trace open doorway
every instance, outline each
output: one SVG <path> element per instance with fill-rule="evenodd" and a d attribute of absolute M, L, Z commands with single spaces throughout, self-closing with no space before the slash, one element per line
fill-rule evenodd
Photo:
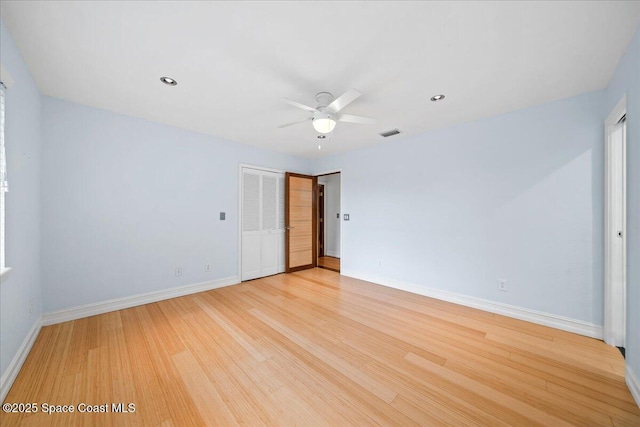
<path fill-rule="evenodd" d="M 318 220 L 317 235 L 317 263 L 318 267 L 340 272 L 341 256 L 341 173 L 339 172 L 317 176 L 317 216 Z"/>

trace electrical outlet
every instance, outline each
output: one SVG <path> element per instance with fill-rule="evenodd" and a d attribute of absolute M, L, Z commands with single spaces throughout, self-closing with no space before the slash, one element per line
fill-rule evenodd
<path fill-rule="evenodd" d="M 206 264 L 205 267 L 205 272 L 210 272 L 211 270 L 211 264 Z"/>
<path fill-rule="evenodd" d="M 175 270 L 175 276 L 178 277 L 182 276 L 182 267 L 176 267 Z"/>
<path fill-rule="evenodd" d="M 504 291 L 504 292 L 508 291 L 507 285 L 507 281 L 504 279 L 498 279 L 497 283 L 497 287 L 499 291 Z"/>

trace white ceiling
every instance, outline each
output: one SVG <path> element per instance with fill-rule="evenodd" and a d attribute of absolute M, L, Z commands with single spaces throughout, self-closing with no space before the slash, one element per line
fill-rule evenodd
<path fill-rule="evenodd" d="M 178 2 L 118 1 L 113 2 L 1 1 L 1 15 L 44 94 L 221 137 L 233 141 L 309 157 L 329 154 L 442 128 L 603 88 L 607 85 L 640 20 L 640 2 L 303 2 Z M 310 122 L 280 130 L 276 126 L 307 117 L 308 113 L 281 102 L 283 96 L 315 107 L 315 93 L 327 90 L 338 96 L 352 87 L 364 94 L 342 112 L 379 118 L 375 125 L 340 123 L 321 151 Z M 159 76 L 173 76 L 179 83 L 175 88 L 160 84 Z M 384 140 L 378 132 L 399 128 L 403 134 Z M 429 101 L 430 96 L 443 93 L 447 98 L 438 104 Z"/>

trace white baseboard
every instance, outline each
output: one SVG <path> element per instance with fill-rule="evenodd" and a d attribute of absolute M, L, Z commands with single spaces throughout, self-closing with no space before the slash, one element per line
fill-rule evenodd
<path fill-rule="evenodd" d="M 71 308 L 43 314 L 42 325 L 45 326 L 96 315 L 173 298 L 218 288 L 231 285 L 238 284 L 240 281 L 238 275 L 226 278 L 178 287 L 160 291 L 147 293 L 79 306 Z"/>
<path fill-rule="evenodd" d="M 3 402 L 8 393 L 31 349 L 39 333 L 42 326 L 41 319 L 38 319 L 33 325 L 5 372 L 0 379 L 0 402 Z"/>
<path fill-rule="evenodd" d="M 340 258 L 340 254 L 339 252 L 329 251 L 325 251 L 325 255 L 328 256 L 338 258 Z"/>
<path fill-rule="evenodd" d="M 636 402 L 636 403 L 640 408 L 640 380 L 631 367 L 630 367 L 627 362 L 626 367 L 626 373 L 625 377 L 626 379 L 626 383 L 628 386 L 630 391 Z"/>
<path fill-rule="evenodd" d="M 342 275 L 405 291 L 478 309 L 558 329 L 598 339 L 603 339 L 603 326 L 596 324 L 553 314 L 470 296 L 429 288 L 419 285 L 381 277 L 349 270 L 342 270 Z"/>

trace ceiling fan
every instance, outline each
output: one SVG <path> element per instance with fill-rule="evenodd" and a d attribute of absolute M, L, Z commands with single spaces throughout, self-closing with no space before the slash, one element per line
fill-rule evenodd
<path fill-rule="evenodd" d="M 341 110 L 363 94 L 353 89 L 351 89 L 336 99 L 330 92 L 320 92 L 315 96 L 319 106 L 314 108 L 292 100 L 284 98 L 285 102 L 296 107 L 313 113 L 313 116 L 302 120 L 282 125 L 279 128 L 287 127 L 311 120 L 313 126 L 316 131 L 322 134 L 326 134 L 332 132 L 336 125 L 336 121 L 364 124 L 371 124 L 376 122 L 375 119 L 366 117 L 347 114 L 340 114 Z"/>

